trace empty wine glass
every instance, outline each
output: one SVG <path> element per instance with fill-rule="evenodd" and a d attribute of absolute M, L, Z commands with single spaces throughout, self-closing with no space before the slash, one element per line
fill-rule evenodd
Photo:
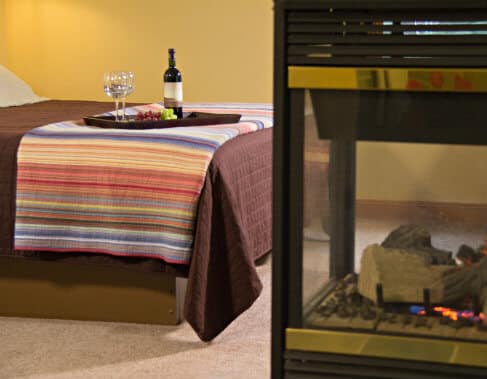
<path fill-rule="evenodd" d="M 125 114 L 126 108 L 125 104 L 126 102 L 126 97 L 128 97 L 134 91 L 135 87 L 135 75 L 132 71 L 128 71 L 126 72 L 122 72 L 123 77 L 125 78 L 126 90 L 124 95 L 122 98 L 122 121 L 127 121 L 126 118 L 126 112 Z"/>
<path fill-rule="evenodd" d="M 115 120 L 118 121 L 120 120 L 119 111 L 119 99 L 126 96 L 127 88 L 127 79 L 123 72 L 119 71 L 112 71 L 104 74 L 104 90 L 105 94 L 113 98 L 115 102 Z"/>

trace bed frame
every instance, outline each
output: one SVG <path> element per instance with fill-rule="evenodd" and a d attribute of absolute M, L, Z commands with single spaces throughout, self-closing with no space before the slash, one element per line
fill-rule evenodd
<path fill-rule="evenodd" d="M 117 267 L 85 264 L 76 265 L 59 262 L 49 262 L 18 258 L 0 257 L 0 315 L 12 317 L 25 317 L 124 322 L 131 322 L 168 325 L 175 325 L 181 322 L 187 279 L 178 277 L 171 273 L 135 271 Z"/>

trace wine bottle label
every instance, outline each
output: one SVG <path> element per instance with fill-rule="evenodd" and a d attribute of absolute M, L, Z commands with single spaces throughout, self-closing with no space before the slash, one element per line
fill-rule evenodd
<path fill-rule="evenodd" d="M 183 93 L 182 82 L 164 82 L 164 106 L 167 108 L 182 107 L 183 97 Z"/>

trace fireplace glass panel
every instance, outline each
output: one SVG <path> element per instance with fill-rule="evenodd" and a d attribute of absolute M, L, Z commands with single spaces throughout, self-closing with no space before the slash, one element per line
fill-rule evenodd
<path fill-rule="evenodd" d="M 303 219 L 303 301 L 304 307 L 312 303 L 314 299 L 322 293 L 324 287 L 329 281 L 330 244 L 329 221 L 329 209 L 328 182 L 329 172 L 328 168 L 329 154 L 329 141 L 318 138 L 317 123 L 309 94 L 306 90 L 305 100 L 304 155 L 304 177 L 303 194 L 304 198 Z"/>
<path fill-rule="evenodd" d="M 309 94 L 305 90 L 305 104 L 303 242 L 303 324 L 308 328 L 476 342 L 487 342 L 487 331 L 484 314 L 487 309 L 487 238 L 487 186 L 483 186 L 487 172 L 487 152 L 484 146 L 376 142 L 357 142 L 357 198 L 355 202 L 354 271 L 340 278 L 330 277 L 330 222 L 330 140 L 320 139 L 317 130 L 317 121 Z M 361 198 L 360 193 L 365 193 L 371 198 Z"/>

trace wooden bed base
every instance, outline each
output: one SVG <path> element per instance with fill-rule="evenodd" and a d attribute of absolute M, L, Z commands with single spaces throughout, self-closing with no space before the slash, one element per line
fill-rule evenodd
<path fill-rule="evenodd" d="M 182 319 L 182 309 L 186 284 L 186 279 L 165 273 L 138 272 L 110 266 L 100 266 L 84 264 L 76 265 L 57 262 L 47 262 L 17 258 L 0 257 L 0 316 L 68 319 L 143 323 L 173 325 L 178 324 Z"/>

